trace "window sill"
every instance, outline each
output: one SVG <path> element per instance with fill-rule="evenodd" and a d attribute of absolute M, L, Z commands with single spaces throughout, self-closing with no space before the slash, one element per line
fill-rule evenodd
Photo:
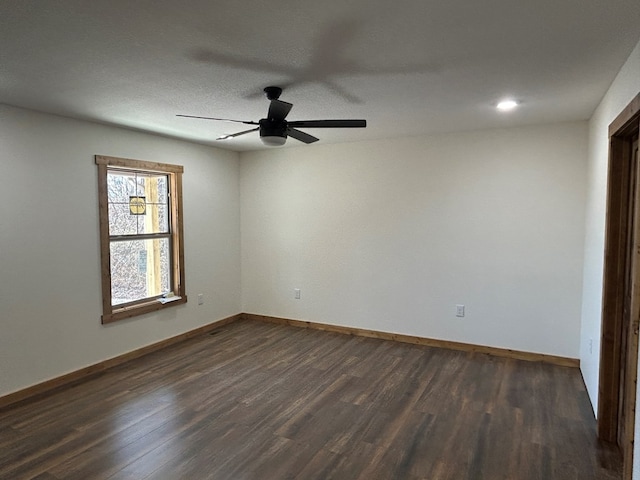
<path fill-rule="evenodd" d="M 171 295 L 173 296 L 163 297 L 159 298 L 158 301 L 163 304 L 164 304 L 181 300 L 182 298 L 183 297 L 179 296 Z"/>
<path fill-rule="evenodd" d="M 118 309 L 115 309 L 111 314 L 102 314 L 102 324 L 106 324 L 156 311 L 187 303 L 187 296 L 177 296 L 175 297 L 163 298 L 144 303 Z"/>

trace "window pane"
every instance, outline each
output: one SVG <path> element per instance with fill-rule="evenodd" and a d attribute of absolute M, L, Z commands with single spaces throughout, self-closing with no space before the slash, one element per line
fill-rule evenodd
<path fill-rule="evenodd" d="M 160 295 L 171 290 L 171 282 L 170 277 L 171 273 L 169 249 L 169 238 L 161 239 L 137 240 L 111 242 L 110 246 L 111 260 L 111 283 L 112 305 L 117 305 Z"/>
<path fill-rule="evenodd" d="M 147 203 L 154 203 L 167 204 L 167 175 L 151 174 L 144 174 L 138 173 L 138 186 L 137 195 L 144 196 L 147 198 Z"/>
<path fill-rule="evenodd" d="M 130 196 L 137 196 L 136 177 L 135 173 L 115 171 L 109 171 L 107 175 L 107 179 L 108 199 L 109 203 L 124 203 L 128 204 Z"/>
<path fill-rule="evenodd" d="M 167 205 L 150 204 L 146 203 L 146 213 L 143 215 L 134 216 L 138 219 L 138 234 L 149 233 L 169 233 L 168 223 L 168 210 Z"/>
<path fill-rule="evenodd" d="M 138 223 L 140 216 L 131 214 L 130 211 L 129 200 L 125 203 L 110 203 L 108 207 L 109 213 L 109 235 L 132 235 L 138 233 Z"/>
<path fill-rule="evenodd" d="M 158 209 L 159 225 L 160 229 L 159 233 L 170 233 L 169 224 L 170 212 L 168 203 L 164 205 L 158 205 Z"/>
<path fill-rule="evenodd" d="M 169 233 L 168 178 L 167 174 L 160 174 L 111 170 L 107 175 L 108 193 L 109 227 L 109 235 L 131 235 L 147 233 Z"/>
<path fill-rule="evenodd" d="M 151 181 L 155 184 L 154 188 L 157 190 L 158 200 L 159 203 L 168 204 L 168 196 L 167 187 L 168 179 L 167 175 L 156 175 L 151 177 Z"/>

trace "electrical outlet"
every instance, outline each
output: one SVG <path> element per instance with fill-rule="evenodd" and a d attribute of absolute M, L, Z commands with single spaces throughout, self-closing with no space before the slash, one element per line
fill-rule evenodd
<path fill-rule="evenodd" d="M 456 316 L 459 317 L 464 317 L 465 315 L 465 306 L 463 305 L 458 304 L 457 306 L 456 304 Z"/>
<path fill-rule="evenodd" d="M 203 305 L 204 303 L 203 295 L 204 294 L 200 293 L 197 295 L 198 305 Z"/>
<path fill-rule="evenodd" d="M 300 299 L 301 297 L 301 290 L 299 288 L 295 288 L 294 291 L 294 295 L 295 299 Z"/>

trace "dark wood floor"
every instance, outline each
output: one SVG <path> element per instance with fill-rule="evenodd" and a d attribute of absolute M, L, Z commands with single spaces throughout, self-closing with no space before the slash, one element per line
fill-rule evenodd
<path fill-rule="evenodd" d="M 0 412 L 0 479 L 204 479 L 233 480 L 328 479 L 397 480 L 484 479 L 489 480 L 620 479 L 620 462 L 615 450 L 598 444 L 595 437 L 595 423 L 578 369 L 574 369 L 256 322 L 243 321 L 128 363 L 90 380 L 31 403 Z"/>

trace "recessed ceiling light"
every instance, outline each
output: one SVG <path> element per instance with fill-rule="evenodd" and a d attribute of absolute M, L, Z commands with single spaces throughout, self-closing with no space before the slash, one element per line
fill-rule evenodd
<path fill-rule="evenodd" d="M 504 100 L 499 102 L 496 106 L 497 109 L 501 111 L 509 111 L 514 109 L 518 106 L 518 102 L 514 100 L 508 99 L 510 100 Z"/>

